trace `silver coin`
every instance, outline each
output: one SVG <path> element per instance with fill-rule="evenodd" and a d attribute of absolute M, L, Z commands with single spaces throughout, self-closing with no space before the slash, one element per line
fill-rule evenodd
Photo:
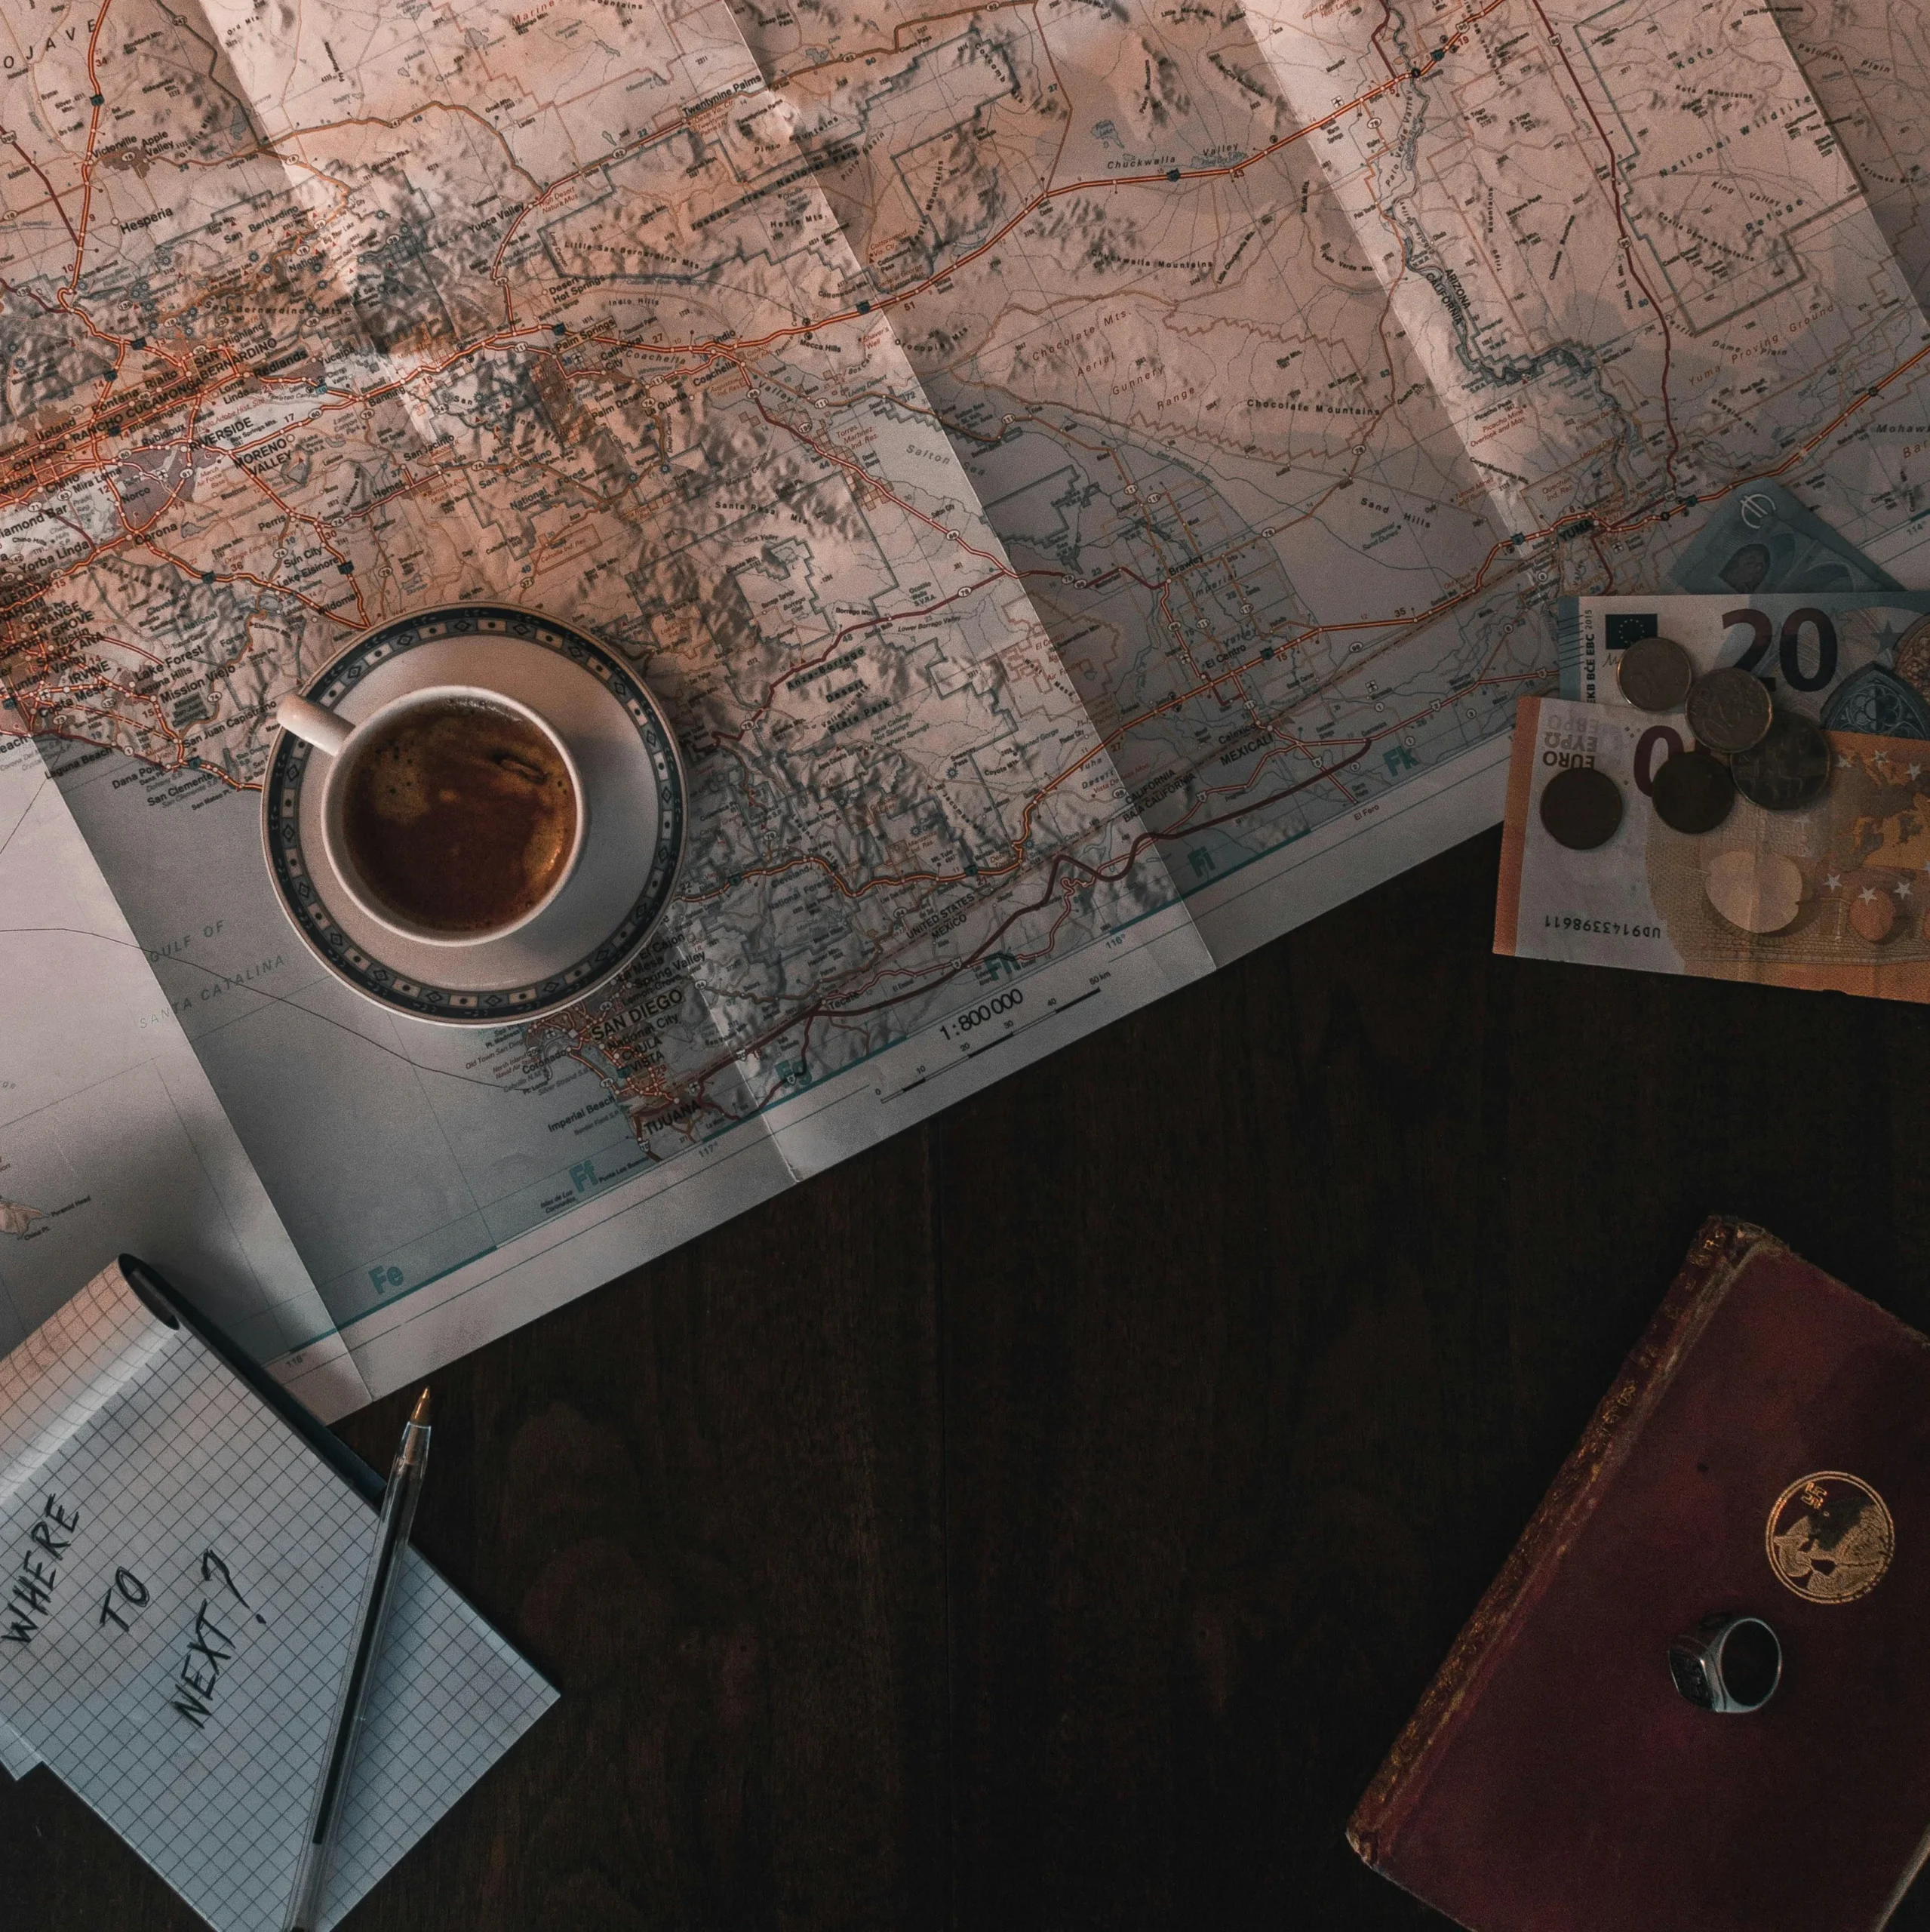
<path fill-rule="evenodd" d="M 1833 759 L 1829 743 L 1823 731 L 1808 719 L 1787 712 L 1778 712 L 1763 741 L 1734 758 L 1730 768 L 1735 786 L 1743 796 L 1766 811 L 1785 811 L 1801 809 L 1815 802 L 1828 789 Z"/>
<path fill-rule="evenodd" d="M 1732 667 L 1713 672 L 1696 680 L 1686 699 L 1686 721 L 1697 742 L 1710 751 L 1732 756 L 1759 743 L 1769 730 L 1774 712 L 1767 686 L 1749 672 Z"/>
<path fill-rule="evenodd" d="M 1652 713 L 1673 711 L 1683 705 L 1695 681 L 1695 666 L 1687 651 L 1673 640 L 1656 635 L 1633 641 L 1622 653 L 1617 666 L 1617 678 L 1622 696 L 1635 708 Z"/>

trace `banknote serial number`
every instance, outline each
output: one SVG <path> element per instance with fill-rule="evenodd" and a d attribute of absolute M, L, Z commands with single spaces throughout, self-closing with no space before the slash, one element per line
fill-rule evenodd
<path fill-rule="evenodd" d="M 1653 939 L 1663 937 L 1663 929 L 1659 924 L 1641 924 L 1577 916 L 1550 914 L 1544 915 L 1544 929 L 1636 939 Z"/>

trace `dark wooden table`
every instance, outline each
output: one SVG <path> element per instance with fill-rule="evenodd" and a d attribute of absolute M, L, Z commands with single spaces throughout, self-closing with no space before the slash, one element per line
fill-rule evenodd
<path fill-rule="evenodd" d="M 437 1451 L 416 1532 L 421 1546 L 564 1689 L 562 1703 L 352 1917 L 351 1932 L 639 1932 L 767 1927 L 1422 1927 L 1443 1921 L 1360 1867 L 1341 1838 L 1344 1818 L 1662 1292 L 1702 1216 L 1719 1208 L 1755 1219 L 1910 1321 L 1930 1327 L 1930 1014 L 1895 1004 L 1499 960 L 1489 952 L 1498 835 L 1486 835 L 438 1375 Z M 0 1792 L 0 1925 L 35 1932 L 185 1932 L 198 1923 L 44 1770 Z M 386 1466 L 402 1418 L 398 1398 L 342 1426 L 362 1454 Z M 1930 1927 L 1929 1886 L 1892 1923 Z"/>

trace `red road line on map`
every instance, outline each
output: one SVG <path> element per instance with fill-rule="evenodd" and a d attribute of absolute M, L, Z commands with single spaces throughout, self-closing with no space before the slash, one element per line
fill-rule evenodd
<path fill-rule="evenodd" d="M 20 142 L 17 135 L 7 130 L 4 137 L 10 141 L 23 162 L 40 180 L 69 236 L 78 248 L 78 237 L 60 195 L 41 165 Z"/>
<path fill-rule="evenodd" d="M 69 280 L 57 298 L 63 309 L 69 306 L 69 298 L 76 294 L 82 271 L 85 243 L 90 223 L 95 148 L 104 104 L 96 67 L 96 57 L 101 33 L 112 0 L 99 0 L 99 11 L 91 23 L 85 58 L 91 99 L 89 126 L 81 164 L 81 205 L 77 232 L 74 232 L 75 257 Z"/>
<path fill-rule="evenodd" d="M 1380 35 L 1391 22 L 1391 0 L 1381 0 L 1381 17 L 1369 37 L 1369 44 L 1388 69 L 1391 76 L 1396 73 L 1391 60 L 1380 45 Z"/>

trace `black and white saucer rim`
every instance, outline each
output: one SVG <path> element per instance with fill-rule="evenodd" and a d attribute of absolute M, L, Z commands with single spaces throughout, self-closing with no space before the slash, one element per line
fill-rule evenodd
<path fill-rule="evenodd" d="M 301 695 L 328 706 L 340 703 L 373 667 L 422 645 L 469 635 L 514 638 L 551 649 L 595 675 L 622 704 L 635 725 L 656 778 L 660 812 L 659 833 L 647 878 L 623 918 L 597 946 L 561 972 L 515 987 L 480 992 L 441 987 L 409 977 L 374 958 L 343 931 L 315 886 L 301 842 L 298 808 L 312 748 L 285 731 L 280 734 L 263 789 L 263 832 L 268 866 L 284 906 L 306 944 L 335 976 L 377 1003 L 408 1016 L 459 1027 L 518 1025 L 575 1004 L 610 980 L 643 948 L 668 906 L 682 863 L 687 804 L 687 785 L 675 740 L 654 698 L 632 669 L 606 648 L 566 621 L 506 604 L 479 603 L 436 607 L 388 621 L 355 639 L 303 687 Z"/>

